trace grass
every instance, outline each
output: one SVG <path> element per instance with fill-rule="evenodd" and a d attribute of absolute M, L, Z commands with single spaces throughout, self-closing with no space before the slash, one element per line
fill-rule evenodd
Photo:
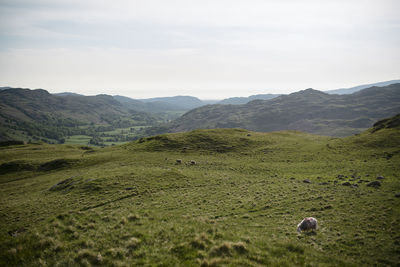
<path fill-rule="evenodd" d="M 92 138 L 91 136 L 81 135 L 73 135 L 75 136 L 70 136 L 65 140 L 65 144 L 88 144 L 91 138 Z"/>
<path fill-rule="evenodd" d="M 372 134 L 368 132 L 348 138 L 329 138 L 291 131 L 271 133 L 259 133 L 236 129 L 202 130 L 146 138 L 119 146 L 102 148 L 91 148 L 74 145 L 24 145 L 0 148 L 0 167 L 4 169 L 0 177 L 0 265 L 9 266 L 99 265 L 114 266 L 139 265 L 188 266 L 261 266 L 362 266 L 381 265 L 396 266 L 400 261 L 400 199 L 394 195 L 400 192 L 400 134 L 398 129 L 384 129 Z M 296 234 L 296 225 L 308 215 L 318 219 L 320 229 L 315 233 Z M 379 188 L 368 187 L 366 180 L 375 181 L 377 176 L 384 176 Z M 17 162 L 11 170 L 7 169 L 9 162 Z M 347 181 L 352 186 L 342 186 Z M 312 183 L 303 183 L 306 178 Z"/>
<path fill-rule="evenodd" d="M 101 132 L 101 131 L 96 132 L 97 135 L 99 135 L 101 140 L 102 140 L 101 144 L 107 146 L 121 145 L 126 143 L 129 141 L 107 141 L 107 140 L 121 137 L 127 138 L 134 138 L 139 136 L 137 132 L 141 129 L 151 127 L 149 126 L 131 126 L 133 127 L 121 128 L 117 128 L 111 131 L 105 131 Z M 68 136 L 65 140 L 65 144 L 79 144 L 84 145 L 89 144 L 89 142 L 92 138 L 92 136 L 84 135 L 74 135 Z M 88 128 L 88 126 L 80 126 L 80 128 L 84 129 Z M 95 125 L 98 126 L 103 126 L 101 125 Z M 15 140 L 19 140 L 18 138 Z M 127 140 L 133 140 L 129 139 Z M 102 125 L 105 126 L 107 125 Z"/>

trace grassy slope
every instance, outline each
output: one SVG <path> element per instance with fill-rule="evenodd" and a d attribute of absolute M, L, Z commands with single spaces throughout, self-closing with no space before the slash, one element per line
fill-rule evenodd
<path fill-rule="evenodd" d="M 400 260 L 400 198 L 395 198 L 395 193 L 400 192 L 400 134 L 398 129 L 382 129 L 374 133 L 366 132 L 358 136 L 341 139 L 316 136 L 297 132 L 258 133 L 232 129 L 218 130 L 201 130 L 142 139 L 137 142 L 111 148 L 91 148 L 69 145 L 29 145 L 0 148 L 0 163 L 10 163 L 0 166 L 0 230 L 0 266 L 44 265 L 101 264 L 118 266 L 143 264 L 150 265 L 264 265 L 295 266 L 308 265 L 397 265 Z M 321 226 L 316 234 L 296 234 L 296 225 L 304 216 L 315 216 Z M 374 180 L 379 175 L 385 176 L 381 188 L 371 188 L 359 180 Z M 71 187 L 50 189 L 54 184 L 71 177 L 67 184 L 74 182 Z M 360 187 L 341 186 L 345 180 Z M 349 177 L 342 180 L 335 178 L 341 174 Z M 176 159 L 181 159 L 183 163 L 176 165 Z M 303 179 L 309 179 L 312 183 L 304 183 Z M 189 164 L 191 160 L 197 161 L 195 165 Z"/>
<path fill-rule="evenodd" d="M 50 141 L 55 141 L 71 135 L 82 134 L 78 132 L 75 127 L 84 125 L 87 126 L 91 124 L 110 126 L 117 128 L 142 125 L 153 125 L 161 119 L 156 115 L 126 107 L 112 97 L 107 95 L 87 96 L 74 95 L 58 96 L 53 95 L 42 89 L 34 90 L 16 88 L 7 90 L 0 91 L 0 140 L 36 140 L 44 137 Z"/>

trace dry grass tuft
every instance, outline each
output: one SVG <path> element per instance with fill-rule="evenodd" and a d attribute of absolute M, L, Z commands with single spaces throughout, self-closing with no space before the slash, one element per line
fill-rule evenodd
<path fill-rule="evenodd" d="M 199 263 L 201 267 L 214 267 L 219 266 L 222 262 L 223 260 L 220 258 L 214 258 L 210 259 L 198 260 L 198 264 Z"/>
<path fill-rule="evenodd" d="M 120 223 L 122 225 L 124 225 L 128 223 L 128 221 L 126 217 L 122 217 Z"/>
<path fill-rule="evenodd" d="M 246 247 L 245 243 L 241 242 L 236 242 L 238 243 L 232 243 L 232 246 L 234 250 L 240 254 L 243 254 L 248 252 L 247 248 Z"/>
<path fill-rule="evenodd" d="M 133 250 L 138 248 L 140 246 L 141 242 L 141 240 L 137 238 L 133 237 L 132 238 L 131 237 L 127 243 L 127 247 L 129 250 Z"/>
<path fill-rule="evenodd" d="M 217 246 L 213 247 L 210 254 L 213 256 L 225 257 L 226 256 L 231 256 L 231 252 L 232 248 L 231 242 L 223 242 L 222 244 Z"/>
<path fill-rule="evenodd" d="M 111 257 L 115 259 L 124 259 L 125 255 L 125 250 L 121 248 L 111 248 L 107 250 L 106 255 L 107 256 Z"/>
<path fill-rule="evenodd" d="M 101 254 L 100 253 L 96 253 L 90 250 L 86 249 L 83 249 L 79 251 L 77 257 L 76 255 L 75 261 L 81 263 L 82 265 L 86 265 L 87 261 L 88 262 L 94 265 L 98 265 L 102 263 L 103 259 Z"/>
<path fill-rule="evenodd" d="M 12 248 L 8 250 L 8 253 L 12 255 L 16 255 L 17 253 L 17 249 L 16 248 Z"/>
<path fill-rule="evenodd" d="M 136 221 L 140 219 L 140 216 L 136 214 L 129 214 L 128 217 L 128 221 L 132 222 L 135 221 Z"/>

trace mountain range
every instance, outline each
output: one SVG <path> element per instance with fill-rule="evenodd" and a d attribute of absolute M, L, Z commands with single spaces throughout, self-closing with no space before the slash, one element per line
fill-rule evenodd
<path fill-rule="evenodd" d="M 160 127 L 151 128 L 146 130 L 151 134 L 166 132 L 179 132 L 197 129 L 228 128 L 242 128 L 250 130 L 264 132 L 284 130 L 297 130 L 316 134 L 336 136 L 344 136 L 357 133 L 371 126 L 374 121 L 400 113 L 400 83 L 382 87 L 371 87 L 352 94 L 342 95 L 328 94 L 317 90 L 309 89 L 287 95 L 283 95 L 269 100 L 255 100 L 243 105 L 208 105 L 190 111 L 179 118 Z"/>
<path fill-rule="evenodd" d="M 137 137 L 161 133 L 185 131 L 202 128 L 242 128 L 258 131 L 274 131 L 290 129 L 325 135 L 340 136 L 350 135 L 361 131 L 371 126 L 374 121 L 400 113 L 400 83 L 381 87 L 372 87 L 364 89 L 360 86 L 353 90 L 359 90 L 355 93 L 339 95 L 309 89 L 286 95 L 257 95 L 246 98 L 232 98 L 221 101 L 217 104 L 207 105 L 209 103 L 190 96 L 181 96 L 144 99 L 134 99 L 122 96 L 99 95 L 95 96 L 86 96 L 73 93 L 52 94 L 42 89 L 32 90 L 28 89 L 0 87 L 0 140 L 37 138 L 44 137 L 60 141 L 63 137 L 77 134 L 88 133 L 83 130 L 92 125 L 96 125 L 110 129 L 123 128 L 137 126 L 149 126 Z"/>
<path fill-rule="evenodd" d="M 375 86 L 380 87 L 386 86 L 397 83 L 400 83 L 400 80 L 391 80 L 389 81 L 380 82 L 369 84 L 361 85 L 349 88 L 344 88 L 331 90 L 325 91 L 323 92 L 330 94 L 340 94 L 338 95 L 345 94 L 351 94 L 367 88 Z"/>

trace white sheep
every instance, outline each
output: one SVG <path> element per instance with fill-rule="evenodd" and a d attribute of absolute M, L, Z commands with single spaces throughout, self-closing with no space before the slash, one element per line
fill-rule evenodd
<path fill-rule="evenodd" d="M 317 220 L 315 218 L 311 217 L 305 217 L 297 226 L 297 232 L 299 232 L 311 230 L 316 230 L 317 228 Z"/>

